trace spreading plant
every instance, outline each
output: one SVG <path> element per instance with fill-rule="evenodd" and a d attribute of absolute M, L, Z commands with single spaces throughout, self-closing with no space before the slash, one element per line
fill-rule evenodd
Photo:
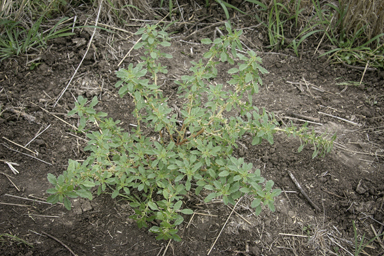
<path fill-rule="evenodd" d="M 136 44 L 135 49 L 144 48 L 144 55 L 141 62 L 135 65 L 131 63 L 127 68 L 117 71 L 119 95 L 130 97 L 136 106 L 132 113 L 136 117 L 137 123 L 135 128 L 128 133 L 119 125 L 120 121 L 107 118 L 107 114 L 94 109 L 98 101 L 95 96 L 91 101 L 79 96 L 74 108 L 69 114 L 77 114 L 80 118 L 78 130 L 85 132 L 90 140 L 85 148 L 90 154 L 86 160 L 81 163 L 69 159 L 68 169 L 57 177 L 48 173 L 48 180 L 54 186 L 46 191 L 50 194 L 48 201 L 52 203 L 63 202 L 67 209 L 71 208 L 70 198 L 83 197 L 91 200 L 93 196 L 92 189 L 96 187 L 98 195 L 111 192 L 112 198 L 119 196 L 126 198 L 134 210 L 132 217 L 140 227 L 152 226 L 149 230 L 157 235 L 157 239 L 173 239 L 179 241 L 177 226 L 183 222 L 183 214 L 193 214 L 192 207 L 187 201 L 187 195 L 203 196 L 206 203 L 215 198 L 221 198 L 224 204 L 235 204 L 237 200 L 246 195 L 252 199 L 251 207 L 259 214 L 264 204 L 274 212 L 274 198 L 280 194 L 280 189 L 272 189 L 274 182 L 263 178 L 259 169 L 255 170 L 251 164 L 233 154 L 244 134 L 252 137 L 252 145 L 260 144 L 264 139 L 273 144 L 273 135 L 277 132 L 282 132 L 299 137 L 302 143 L 300 150 L 309 142 L 315 146 L 314 155 L 331 151 L 333 138 L 329 140 L 312 132 L 305 126 L 299 128 L 295 127 L 280 128 L 272 114 L 253 105 L 253 95 L 257 93 L 262 82 L 260 75 L 268 72 L 261 65 L 261 59 L 253 50 L 241 55 L 236 49 L 242 49 L 239 38 L 242 32 L 232 30 L 229 24 L 225 24 L 228 34 L 214 40 L 203 39 L 201 43 L 212 46 L 198 62 L 191 62 L 190 74 L 182 76 L 176 83 L 182 106 L 173 108 L 161 89 L 164 82 L 159 77 L 160 73 L 167 74 L 167 68 L 161 64 L 162 58 L 173 58 L 170 54 L 164 53 L 161 48 L 170 46 L 168 34 L 154 26 L 148 26 L 138 30 L 137 35 L 141 35 L 141 40 Z M 214 84 L 210 81 L 218 76 L 217 65 L 221 62 L 237 66 L 227 70 L 232 78 L 225 84 Z M 158 222 L 159 226 L 153 225 L 154 220 Z"/>

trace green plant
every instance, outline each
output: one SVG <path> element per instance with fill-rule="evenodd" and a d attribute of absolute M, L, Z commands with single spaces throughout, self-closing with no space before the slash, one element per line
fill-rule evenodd
<path fill-rule="evenodd" d="M 4 26 L 4 30 L 0 37 L 0 60 L 3 60 L 12 56 L 17 56 L 23 53 L 26 53 L 32 49 L 43 47 L 47 46 L 47 41 L 56 38 L 72 35 L 75 33 L 67 32 L 72 29 L 68 26 L 61 29 L 57 29 L 59 25 L 65 22 L 69 18 L 63 18 L 58 21 L 52 28 L 47 31 L 43 32 L 38 32 L 43 19 L 43 16 L 37 20 L 30 29 L 24 28 L 19 22 L 15 22 L 10 20 L 0 20 L 0 26 Z"/>
<path fill-rule="evenodd" d="M 358 238 L 357 229 L 354 221 L 352 221 L 354 234 L 354 242 L 355 248 L 354 255 L 357 256 L 361 254 L 359 253 L 362 253 L 365 247 L 372 243 L 375 239 L 383 235 L 384 235 L 384 234 L 381 234 L 376 236 L 367 242 L 365 243 L 364 244 L 365 240 L 365 234 L 364 234 L 359 243 Z"/>
<path fill-rule="evenodd" d="M 90 103 L 80 95 L 74 109 L 69 114 L 78 114 L 80 118 L 79 131 L 87 131 L 87 136 L 90 140 L 85 150 L 90 151 L 90 156 L 81 164 L 70 159 L 68 169 L 57 177 L 48 173 L 48 180 L 54 187 L 47 190 L 50 195 L 48 201 L 52 203 L 62 201 L 67 209 L 71 208 L 70 198 L 81 197 L 92 199 L 91 188 L 98 187 L 97 194 L 112 190 L 112 198 L 122 196 L 128 200 L 136 213 L 130 217 L 137 221 L 139 227 L 147 227 L 149 222 L 156 220 L 160 222 L 159 226 L 151 226 L 150 231 L 157 234 L 157 239 L 168 239 L 181 240 L 177 233 L 177 226 L 183 222 L 182 214 L 193 214 L 183 200 L 187 194 L 192 192 L 205 197 L 204 201 L 208 202 L 220 196 L 224 203 L 235 205 L 236 200 L 246 195 L 252 198 L 251 206 L 258 215 L 261 211 L 263 203 L 274 212 L 274 198 L 281 193 L 279 189 L 272 189 L 274 181 L 265 181 L 259 169 L 254 170 L 251 163 L 246 163 L 243 158 L 237 158 L 232 154 L 239 140 L 246 134 L 252 136 L 252 145 L 260 144 L 263 138 L 273 144 L 273 134 L 279 131 L 299 137 L 302 142 L 299 151 L 308 143 L 313 143 L 315 150 L 314 154 L 329 152 L 333 141 L 309 132 L 306 126 L 299 128 L 294 127 L 278 128 L 272 114 L 253 106 L 252 96 L 257 93 L 262 82 L 260 75 L 268 72 L 261 66 L 261 59 L 252 51 L 248 51 L 246 55 L 237 53 L 236 49 L 242 49 L 239 38 L 242 31 L 233 31 L 227 22 L 226 27 L 228 34 L 214 40 L 203 39 L 202 43 L 212 46 L 198 62 L 192 62 L 191 74 L 182 76 L 176 83 L 179 87 L 178 94 L 184 105 L 176 111 L 168 105 L 168 100 L 162 93 L 158 73 L 167 73 L 167 68 L 160 63 L 162 58 L 173 57 L 160 51 L 160 47 L 170 47 L 168 35 L 165 31 L 158 31 L 156 26 L 148 26 L 138 30 L 141 40 L 136 44 L 135 49 L 145 48 L 141 63 L 129 66 L 116 72 L 117 77 L 121 79 L 116 85 L 119 89 L 120 97 L 129 94 L 135 104 L 133 113 L 137 121 L 136 128 L 130 133 L 124 132 L 117 121 L 106 117 L 106 113 L 93 110 L 98 101 L 95 96 Z M 216 67 L 220 62 L 237 63 L 237 67 L 227 70 L 231 78 L 226 85 L 209 83 L 219 74 Z M 98 131 L 89 130 L 92 123 L 98 124 Z"/>
<path fill-rule="evenodd" d="M 6 242 L 5 241 L 4 237 L 9 238 L 12 240 L 16 241 L 17 242 L 22 243 L 28 246 L 33 248 L 33 245 L 24 240 L 20 238 L 15 235 L 12 235 L 7 233 L 4 233 L 0 234 L 0 242 L 2 243 Z"/>

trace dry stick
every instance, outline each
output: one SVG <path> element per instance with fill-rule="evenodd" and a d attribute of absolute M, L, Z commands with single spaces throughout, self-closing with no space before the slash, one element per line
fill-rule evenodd
<path fill-rule="evenodd" d="M 33 116 L 25 113 L 26 112 L 19 111 L 14 109 L 14 108 L 11 107 L 4 110 L 8 110 L 18 115 L 20 115 L 26 119 L 30 122 L 32 122 L 39 123 L 36 121 L 36 117 Z"/>
<path fill-rule="evenodd" d="M 8 174 L 1 172 L 0 173 L 2 174 L 7 177 L 7 178 L 11 183 L 17 190 L 17 191 L 21 191 L 20 190 L 16 185 L 17 184 L 13 184 L 15 183 L 13 182 Z"/>
<path fill-rule="evenodd" d="M 375 68 L 368 68 L 357 66 L 353 66 L 345 63 L 341 60 L 339 58 L 339 60 L 343 66 L 344 66 L 348 68 L 359 70 L 376 71 L 377 69 Z"/>
<path fill-rule="evenodd" d="M 42 234 L 43 234 L 58 242 L 63 246 L 75 256 L 77 256 L 70 248 L 58 239 L 51 235 L 43 231 L 42 230 Z"/>
<path fill-rule="evenodd" d="M 47 110 L 33 103 L 31 103 L 41 108 L 42 110 L 58 119 L 59 120 L 70 126 L 74 129 L 78 131 L 78 128 L 75 126 L 71 124 L 70 124 L 64 120 L 55 115 L 56 114 L 51 113 Z M 85 134 L 84 132 L 81 133 Z"/>
<path fill-rule="evenodd" d="M 97 25 L 109 28 L 120 31 L 126 33 L 128 33 L 132 35 L 135 34 L 131 32 L 124 29 L 123 29 L 109 25 L 101 23 L 99 23 L 94 26 L 98 26 Z M 96 23 L 92 21 L 91 23 Z"/>
<path fill-rule="evenodd" d="M 26 205 L 16 204 L 10 203 L 0 202 L 0 204 L 5 205 L 15 206 L 22 207 L 30 207 L 30 205 Z"/>
<path fill-rule="evenodd" d="M 304 115 L 298 114 L 292 112 L 288 114 L 294 117 L 308 120 L 316 123 L 320 122 L 320 118 L 309 117 Z"/>
<path fill-rule="evenodd" d="M 376 238 L 379 243 L 379 245 L 380 245 L 382 249 L 384 249 L 384 245 L 382 241 L 381 241 L 379 237 L 381 235 L 378 235 L 372 224 L 370 226 L 372 230 L 375 235 Z"/>
<path fill-rule="evenodd" d="M 361 85 L 366 72 L 369 64 L 369 60 L 366 64 L 364 71 L 361 78 L 359 86 L 360 85 Z"/>
<path fill-rule="evenodd" d="M 250 225 L 252 225 L 252 223 L 246 219 L 241 215 L 235 211 L 234 212 L 234 213 L 246 222 Z M 233 210 L 233 208 L 228 205 L 226 206 L 231 210 Z"/>
<path fill-rule="evenodd" d="M 26 147 L 32 142 L 39 136 L 47 130 L 51 125 L 50 123 L 43 131 L 39 133 L 24 146 Z"/>
<path fill-rule="evenodd" d="M 210 249 L 207 254 L 208 255 L 210 254 L 217 241 L 224 229 L 230 218 L 235 210 L 236 207 L 242 199 L 244 197 L 241 197 L 236 203 L 227 219 L 222 228 L 220 232 L 216 238 Z"/>
<path fill-rule="evenodd" d="M 170 239 L 163 253 L 163 256 L 165 256 L 165 254 L 171 242 L 171 239 Z"/>
<path fill-rule="evenodd" d="M 308 238 L 308 236 L 306 235 L 290 234 L 282 233 L 279 233 L 279 235 L 287 236 L 298 237 Z"/>
<path fill-rule="evenodd" d="M 15 150 L 9 147 L 3 143 L 0 144 L 12 151 L 25 155 L 34 159 L 42 162 L 49 165 L 53 165 L 52 164 L 40 159 L 28 154 L 21 152 L 17 150 Z"/>
<path fill-rule="evenodd" d="M 47 202 L 34 199 L 31 199 L 23 197 L 13 195 L 9 194 L 3 194 L 6 196 L 12 197 L 25 200 L 30 201 L 41 203 L 46 204 L 52 205 L 52 203 L 49 203 Z"/>
<path fill-rule="evenodd" d="M 210 28 L 216 26 L 220 25 L 226 22 L 227 21 L 219 21 L 221 22 L 217 22 L 210 25 L 201 29 L 197 30 L 186 37 L 182 39 L 186 41 L 189 39 L 195 34 L 199 32 L 203 32 L 202 31 Z"/>
<path fill-rule="evenodd" d="M 123 61 L 127 58 L 131 51 L 133 50 L 137 43 L 139 43 L 142 39 L 141 37 L 131 48 L 119 63 L 118 66 L 119 67 Z"/>
<path fill-rule="evenodd" d="M 303 76 L 303 79 L 305 83 L 307 90 L 312 97 L 312 98 L 316 98 L 312 93 L 309 88 L 308 83 Z"/>
<path fill-rule="evenodd" d="M 99 17 L 103 2 L 103 0 L 101 0 L 100 3 L 99 9 L 95 23 L 95 27 L 92 35 L 88 43 L 87 49 L 86 50 L 81 61 L 80 62 L 73 75 L 67 85 L 61 93 L 56 101 L 53 106 L 53 108 L 55 108 L 57 104 L 68 88 L 77 72 L 85 58 L 88 52 L 95 34 L 97 27 Z"/>
<path fill-rule="evenodd" d="M 3 162 L 8 165 L 8 166 L 14 174 L 18 174 L 19 172 L 13 165 L 19 166 L 19 164 L 15 163 L 0 159 L 1 162 Z"/>
<path fill-rule="evenodd" d="M 320 41 L 313 55 L 314 56 L 318 50 L 321 44 L 324 39 L 327 32 L 329 28 L 332 23 L 332 21 L 334 17 L 334 15 L 333 15 L 331 20 L 327 28 Z"/>
<path fill-rule="evenodd" d="M 324 113 L 319 111 L 318 113 L 324 115 L 338 119 L 346 122 L 356 126 L 362 126 L 359 124 L 346 119 L 335 116 L 330 114 Z"/>
<path fill-rule="evenodd" d="M 313 202 L 302 188 L 301 186 L 293 175 L 289 170 L 288 172 L 290 177 L 295 184 L 297 188 L 298 188 L 301 193 L 307 200 L 311 205 L 314 208 L 319 212 L 321 212 L 320 208 L 316 205 Z"/>
<path fill-rule="evenodd" d="M 285 116 L 281 117 L 283 119 L 287 119 L 294 120 L 306 123 L 314 124 L 317 125 L 322 126 L 323 124 L 310 121 L 302 119 L 296 118 Z"/>
<path fill-rule="evenodd" d="M 3 136 L 2 138 L 13 144 L 18 146 L 36 155 L 36 152 L 33 151 L 21 145 L 10 140 Z"/>

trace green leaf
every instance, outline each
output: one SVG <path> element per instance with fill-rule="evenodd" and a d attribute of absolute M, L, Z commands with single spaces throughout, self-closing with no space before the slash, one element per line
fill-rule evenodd
<path fill-rule="evenodd" d="M 85 181 L 84 182 L 83 180 L 82 185 L 86 187 L 91 188 L 95 187 L 95 183 L 93 181 L 87 180 Z"/>
<path fill-rule="evenodd" d="M 179 168 L 177 165 L 173 164 L 172 164 L 168 166 L 167 169 L 172 170 L 180 169 Z"/>
<path fill-rule="evenodd" d="M 223 171 L 219 173 L 219 177 L 225 177 L 229 175 L 230 173 L 227 171 Z"/>
<path fill-rule="evenodd" d="M 148 205 L 152 210 L 159 210 L 157 206 L 154 202 L 150 201 L 149 200 Z"/>
<path fill-rule="evenodd" d="M 193 214 L 193 210 L 189 209 L 182 209 L 180 212 L 184 214 L 190 215 Z"/>
<path fill-rule="evenodd" d="M 56 204 L 59 200 L 59 196 L 58 194 L 54 194 L 52 195 L 51 195 L 47 198 L 47 202 L 52 204 Z"/>
<path fill-rule="evenodd" d="M 201 43 L 204 44 L 212 44 L 212 43 L 211 39 L 207 38 L 205 38 L 201 40 Z"/>
<path fill-rule="evenodd" d="M 65 196 L 63 202 L 65 207 L 67 210 L 71 210 L 71 204 L 70 200 L 66 197 Z"/>
<path fill-rule="evenodd" d="M 304 144 L 303 144 L 299 146 L 298 151 L 299 153 L 303 150 L 304 146 Z"/>
<path fill-rule="evenodd" d="M 54 185 L 58 184 L 57 183 L 56 177 L 52 174 L 50 173 L 48 173 L 47 178 L 50 183 Z"/>
<path fill-rule="evenodd" d="M 239 66 L 239 70 L 241 71 L 245 70 L 248 66 L 247 64 L 242 64 L 240 65 Z"/>
<path fill-rule="evenodd" d="M 260 199 L 256 198 L 258 199 L 254 199 L 251 204 L 251 207 L 254 208 L 258 207 L 260 205 L 261 201 L 261 199 Z"/>
<path fill-rule="evenodd" d="M 267 204 L 271 212 L 275 212 L 275 207 L 273 203 L 273 201 L 268 201 L 268 203 Z"/>
<path fill-rule="evenodd" d="M 176 203 L 175 204 L 173 207 L 173 209 L 177 211 L 178 210 L 180 209 L 182 205 L 182 201 L 179 201 Z"/>
<path fill-rule="evenodd" d="M 155 52 L 151 52 L 150 55 L 153 59 L 157 59 L 157 53 Z"/>
<path fill-rule="evenodd" d="M 260 204 L 259 207 L 258 205 L 255 209 L 255 215 L 257 216 L 262 212 L 262 208 Z"/>
<path fill-rule="evenodd" d="M 245 78 L 245 82 L 248 83 L 252 81 L 253 77 L 251 73 L 247 73 Z"/>
<path fill-rule="evenodd" d="M 78 196 L 89 199 L 90 200 L 92 200 L 92 193 L 90 191 L 83 189 L 79 189 L 81 190 L 77 190 L 75 191 Z"/>
<path fill-rule="evenodd" d="M 184 220 L 184 218 L 182 216 L 178 215 L 176 219 L 173 224 L 173 225 L 177 226 L 181 224 Z"/>
<path fill-rule="evenodd" d="M 232 68 L 228 70 L 229 75 L 230 74 L 233 74 L 239 72 L 239 69 L 235 68 Z"/>
<path fill-rule="evenodd" d="M 243 187 L 239 189 L 241 190 L 240 191 L 245 194 L 248 194 L 251 190 L 249 188 Z"/>
<path fill-rule="evenodd" d="M 207 203 L 211 201 L 211 200 L 217 196 L 217 193 L 211 193 L 203 200 Z"/>
<path fill-rule="evenodd" d="M 116 198 L 119 194 L 119 190 L 115 189 L 117 190 L 114 190 L 111 197 L 114 198 Z"/>
<path fill-rule="evenodd" d="M 271 180 L 268 180 L 265 186 L 265 190 L 268 191 L 270 191 L 274 184 L 275 183 Z"/>
<path fill-rule="evenodd" d="M 253 139 L 251 144 L 253 145 L 257 145 L 261 143 L 261 141 L 262 141 L 260 137 L 256 137 L 256 135 Z"/>

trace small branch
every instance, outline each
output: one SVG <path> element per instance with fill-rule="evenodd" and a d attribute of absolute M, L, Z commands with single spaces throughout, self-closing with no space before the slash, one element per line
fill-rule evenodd
<path fill-rule="evenodd" d="M 2 138 L 15 145 L 17 145 L 17 146 L 22 148 L 36 155 L 36 152 L 33 151 L 19 144 L 14 142 L 3 136 Z"/>
<path fill-rule="evenodd" d="M 356 126 L 362 126 L 359 124 L 346 119 L 331 115 L 331 114 L 324 113 L 322 112 L 317 112 L 320 114 L 335 118 L 346 122 Z"/>
<path fill-rule="evenodd" d="M 319 118 L 309 117 L 304 115 L 298 114 L 291 112 L 293 113 L 290 113 L 288 114 L 294 117 L 303 119 L 318 123 L 319 121 L 320 123 L 320 119 Z"/>
<path fill-rule="evenodd" d="M 22 154 L 37 160 L 42 162 L 44 163 L 52 166 L 52 164 L 40 159 L 28 154 L 21 152 L 17 150 L 15 150 L 9 147 L 3 143 L 0 145 L 2 145 L 12 151 Z"/>
<path fill-rule="evenodd" d="M 185 143 L 191 138 L 192 138 L 192 139 L 196 137 L 204 132 L 204 128 L 202 128 L 199 132 L 187 138 L 186 138 L 179 143 L 178 145 L 181 145 Z"/>
<path fill-rule="evenodd" d="M 231 212 L 223 226 L 220 232 L 216 238 L 210 249 L 207 254 L 208 255 L 210 254 L 217 241 L 224 229 L 229 220 L 236 208 L 239 203 L 242 199 L 244 197 L 241 197 L 236 203 L 234 207 L 233 207 Z"/>
<path fill-rule="evenodd" d="M 66 248 L 72 255 L 77 256 L 70 248 L 58 239 L 51 235 L 43 231 L 42 230 L 42 234 L 43 234 L 56 241 Z"/>
<path fill-rule="evenodd" d="M 165 255 L 170 244 L 172 240 L 170 239 L 163 253 L 163 256 L 165 256 Z"/>
<path fill-rule="evenodd" d="M 290 177 L 295 184 L 297 188 L 298 188 L 301 193 L 307 200 L 311 205 L 311 206 L 319 212 L 321 212 L 320 208 L 316 205 L 313 202 L 305 192 L 302 188 L 301 186 L 293 175 L 289 170 L 288 172 Z"/>
<path fill-rule="evenodd" d="M 16 189 L 16 190 L 20 192 L 20 189 L 15 185 L 17 184 L 13 184 L 15 183 L 11 180 L 11 178 L 8 174 L 1 172 L 0 173 L 2 174 L 7 177 L 7 178 Z"/>
<path fill-rule="evenodd" d="M 101 0 L 99 4 L 99 8 L 96 19 L 95 23 L 95 27 L 92 35 L 88 43 L 87 49 L 86 50 L 81 61 L 80 62 L 71 78 L 67 85 L 62 91 L 55 103 L 54 102 L 53 108 L 55 108 L 61 98 L 67 90 L 73 79 L 77 73 L 85 58 L 88 53 L 90 47 L 92 43 L 92 41 L 96 32 L 97 27 L 100 13 L 102 6 L 103 0 Z"/>
<path fill-rule="evenodd" d="M 47 130 L 51 125 L 50 123 L 43 131 L 38 133 L 38 134 L 34 136 L 34 138 L 29 141 L 24 147 L 26 147 L 32 142 L 39 136 Z"/>

